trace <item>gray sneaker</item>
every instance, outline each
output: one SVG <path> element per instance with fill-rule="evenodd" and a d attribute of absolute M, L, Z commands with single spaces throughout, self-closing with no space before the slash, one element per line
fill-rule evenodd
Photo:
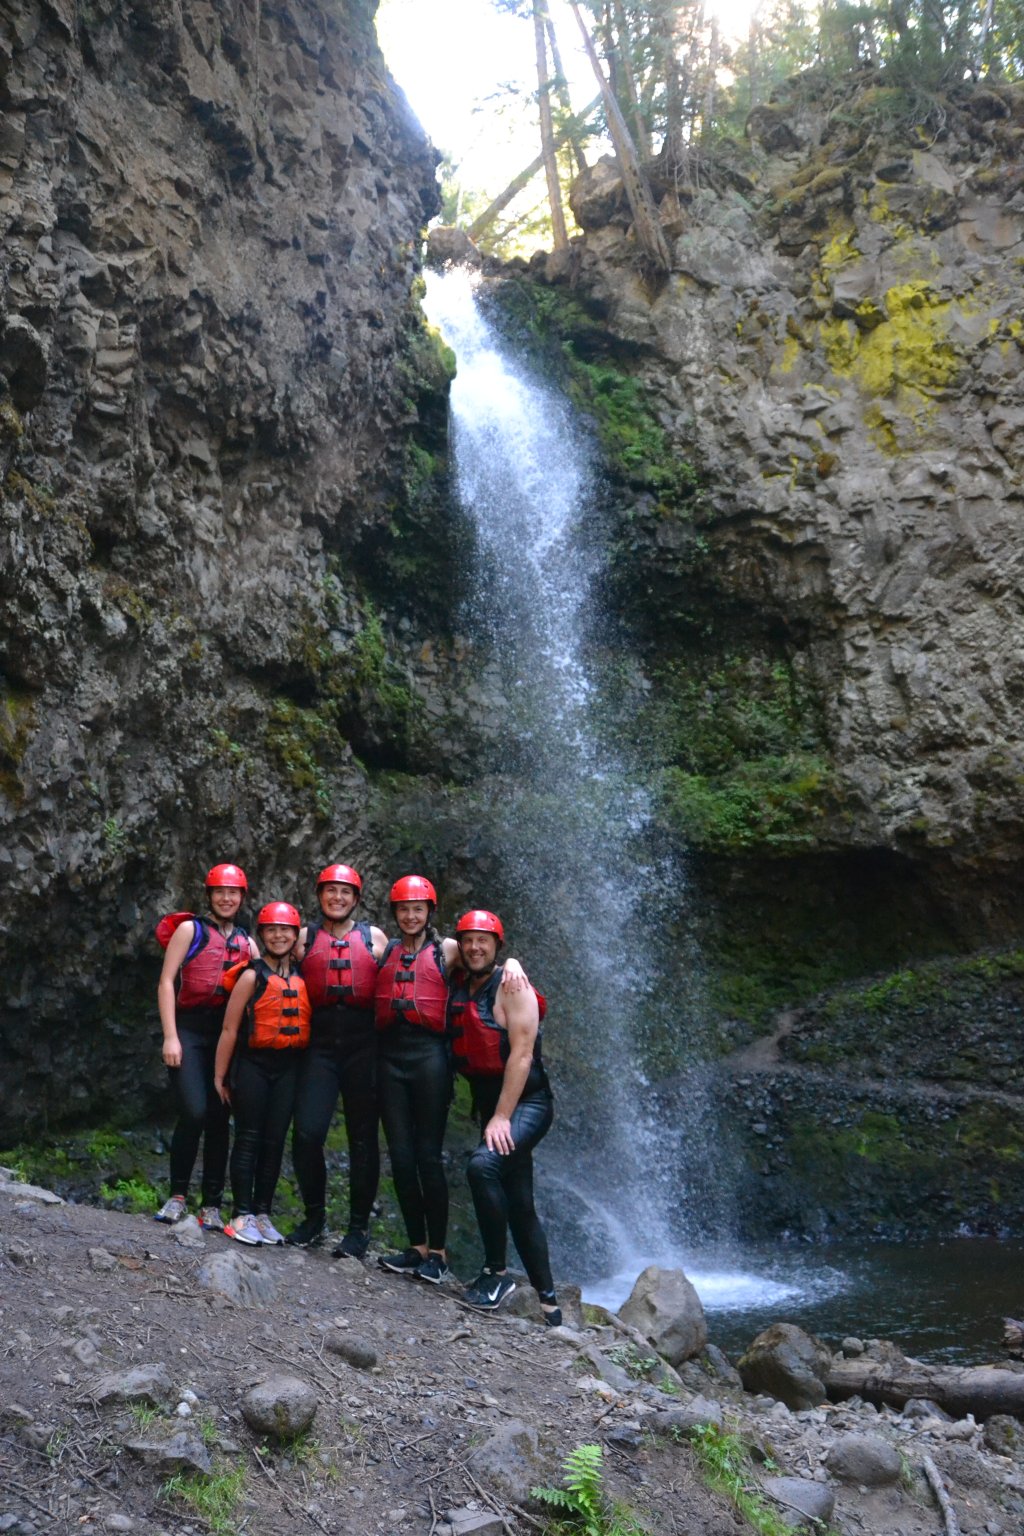
<path fill-rule="evenodd" d="M 225 1234 L 238 1242 L 248 1245 L 261 1246 L 263 1242 L 263 1238 L 254 1215 L 247 1213 L 234 1218 L 224 1228 Z"/>
<path fill-rule="evenodd" d="M 268 1213 L 260 1213 L 255 1216 L 256 1225 L 259 1230 L 262 1240 L 265 1244 L 280 1245 L 285 1244 L 285 1238 L 273 1225 Z"/>
<path fill-rule="evenodd" d="M 218 1206 L 204 1206 L 200 1210 L 198 1219 L 201 1227 L 205 1230 L 219 1232 L 224 1232 L 224 1222 Z"/>
<path fill-rule="evenodd" d="M 155 1221 L 167 1224 L 175 1224 L 183 1220 L 188 1214 L 186 1197 L 178 1195 L 172 1195 L 154 1216 Z"/>

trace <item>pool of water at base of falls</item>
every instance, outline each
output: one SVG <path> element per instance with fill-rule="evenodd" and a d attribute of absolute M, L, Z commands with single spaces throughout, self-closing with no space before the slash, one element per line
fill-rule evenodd
<path fill-rule="evenodd" d="M 780 1244 L 640 1257 L 616 1274 L 583 1286 L 584 1299 L 616 1310 L 626 1299 L 639 1272 L 649 1263 L 683 1269 L 697 1290 L 705 1310 L 711 1341 L 735 1360 L 761 1329 L 778 1320 L 794 1323 L 836 1349 L 845 1337 L 892 1339 L 909 1356 L 932 1363 L 979 1364 L 1007 1359 L 1001 1345 L 1004 1317 L 1024 1318 L 1024 1241 L 965 1237 L 939 1242 L 832 1242 L 825 1244 Z"/>

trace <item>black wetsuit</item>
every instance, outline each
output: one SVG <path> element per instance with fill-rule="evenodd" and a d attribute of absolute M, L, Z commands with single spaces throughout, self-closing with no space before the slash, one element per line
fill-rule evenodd
<path fill-rule="evenodd" d="M 506 1269 L 509 1230 L 532 1285 L 543 1296 L 554 1295 L 547 1241 L 534 1205 L 532 1152 L 553 1124 L 554 1099 L 541 1057 L 538 1032 L 530 1071 L 509 1121 L 515 1150 L 506 1155 L 490 1150 L 483 1139 L 470 1156 L 466 1170 L 485 1251 L 485 1266 L 493 1272 Z M 483 1131 L 496 1110 L 505 1079 L 497 1069 L 499 1061 L 508 1059 L 507 1036 L 494 1021 L 494 1003 L 503 973 L 499 966 L 471 997 L 468 976 L 457 974 L 452 987 L 450 1018 L 461 1017 L 466 1027 L 463 1006 L 472 1003 L 484 1024 L 476 1024 L 477 1031 L 489 1028 L 491 1042 L 498 1032 L 501 1043 L 490 1075 L 477 1075 L 467 1063 L 463 1068 L 470 1079 L 474 1108 Z"/>
<path fill-rule="evenodd" d="M 379 1182 L 380 1158 L 378 1139 L 377 1042 L 372 1009 L 357 1009 L 340 1004 L 313 1010 L 310 1045 L 299 1066 L 292 1143 L 293 1164 L 307 1216 L 322 1222 L 326 1206 L 326 1169 L 324 1146 L 340 1094 L 349 1148 L 349 1229 L 367 1232 Z"/>
<path fill-rule="evenodd" d="M 214 1087 L 214 1061 L 224 1016 L 224 1007 L 178 1011 L 176 1021 L 181 1053 L 181 1066 L 166 1069 L 177 1104 L 178 1113 L 170 1148 L 170 1195 L 187 1196 L 201 1139 L 203 1143 L 201 1205 L 219 1207 L 222 1201 L 227 1167 L 231 1109 L 221 1101 Z"/>

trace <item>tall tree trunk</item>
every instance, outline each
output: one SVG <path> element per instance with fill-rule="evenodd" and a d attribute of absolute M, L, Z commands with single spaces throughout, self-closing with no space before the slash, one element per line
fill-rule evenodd
<path fill-rule="evenodd" d="M 550 51 L 556 92 L 565 123 L 574 122 L 570 97 L 553 23 L 548 15 L 546 24 L 548 44 Z M 568 140 L 579 172 L 584 172 L 589 166 L 584 152 L 582 135 L 574 125 L 569 131 Z"/>
<path fill-rule="evenodd" d="M 661 73 L 665 88 L 666 115 L 664 153 L 668 164 L 676 175 L 685 158 L 685 143 L 683 131 L 683 99 L 673 6 L 661 8 L 654 20 L 654 33 L 661 58 Z"/>
<path fill-rule="evenodd" d="M 568 0 L 579 27 L 590 63 L 601 90 L 609 128 L 633 219 L 637 241 L 657 271 L 668 272 L 671 266 L 671 257 L 651 191 L 624 118 L 602 68 L 593 40 L 580 11 L 579 0 Z"/>
<path fill-rule="evenodd" d="M 562 205 L 554 138 L 547 59 L 545 22 L 547 18 L 547 0 L 533 0 L 533 12 L 541 146 L 550 208 L 554 249 L 564 249 L 568 244 L 568 237 Z"/>
<path fill-rule="evenodd" d="M 475 242 L 480 238 L 503 210 L 528 183 L 544 168 L 544 157 L 541 153 L 527 166 L 523 169 L 473 222 L 466 231 Z M 598 96 L 555 136 L 555 147 L 556 151 L 591 117 L 601 103 L 602 98 Z"/>
<path fill-rule="evenodd" d="M 612 9 L 614 14 L 618 56 L 621 67 L 622 81 L 629 113 L 633 126 L 634 140 L 641 156 L 645 159 L 650 159 L 650 139 L 646 123 L 642 115 L 631 51 L 629 30 L 621 0 L 612 0 Z"/>
<path fill-rule="evenodd" d="M 716 96 L 717 78 L 717 71 L 720 55 L 720 40 L 717 14 L 713 14 L 712 18 L 705 92 L 701 115 L 701 143 L 708 142 L 711 135 Z"/>

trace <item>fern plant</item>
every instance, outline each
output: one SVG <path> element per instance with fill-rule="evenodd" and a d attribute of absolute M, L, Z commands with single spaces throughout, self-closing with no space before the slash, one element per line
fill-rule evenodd
<path fill-rule="evenodd" d="M 642 1528 L 620 1509 L 609 1506 L 603 1487 L 603 1453 L 600 1445 L 587 1444 L 576 1447 L 563 1460 L 564 1484 L 563 1488 L 533 1487 L 532 1495 L 558 1512 L 560 1517 L 553 1528 L 555 1532 L 573 1536 L 645 1536 Z"/>

